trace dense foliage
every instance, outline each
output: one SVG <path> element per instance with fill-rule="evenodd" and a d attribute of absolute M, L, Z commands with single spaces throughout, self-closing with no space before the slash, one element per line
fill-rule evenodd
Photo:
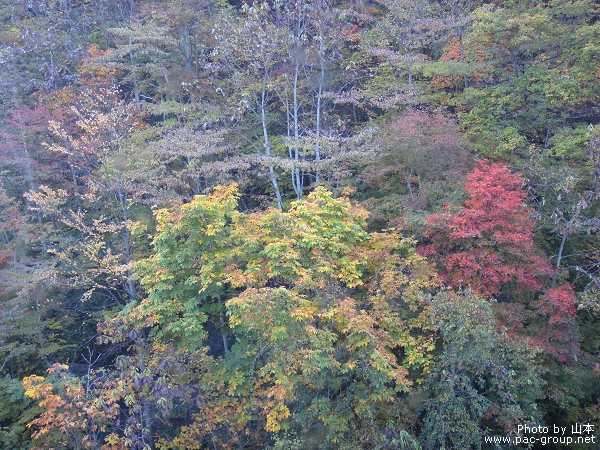
<path fill-rule="evenodd" d="M 0 449 L 426 449 L 509 448 L 511 444 L 489 439 L 516 436 L 522 426 L 592 427 L 588 437 L 600 440 L 600 240 L 600 8 L 594 0 L 268 0 L 264 1 L 210 0 L 0 0 L 0 393 Z M 590 448 L 554 442 L 544 448 Z"/>

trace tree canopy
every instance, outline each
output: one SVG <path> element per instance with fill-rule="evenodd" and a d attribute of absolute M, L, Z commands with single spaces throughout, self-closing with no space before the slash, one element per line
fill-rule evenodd
<path fill-rule="evenodd" d="M 363 0 L 198 0 L 0 1 L 0 447 L 14 449 L 384 449 L 497 448 L 494 438 L 529 437 L 523 426 L 597 427 L 582 437 L 598 438 L 600 385 L 600 242 L 600 109 L 600 8 L 594 0 Z"/>

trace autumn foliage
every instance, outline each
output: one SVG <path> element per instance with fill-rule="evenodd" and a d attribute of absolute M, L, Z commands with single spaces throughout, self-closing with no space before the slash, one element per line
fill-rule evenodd
<path fill-rule="evenodd" d="M 433 342 L 417 330 L 426 327 L 424 293 L 436 286 L 436 277 L 422 257 L 414 251 L 414 242 L 395 233 L 366 233 L 365 228 L 366 211 L 344 199 L 335 199 L 324 188 L 318 188 L 303 201 L 294 202 L 288 213 L 275 209 L 244 215 L 235 210 L 238 194 L 234 187 L 217 188 L 211 196 L 196 196 L 193 201 L 173 211 L 160 211 L 153 256 L 138 263 L 137 274 L 149 295 L 126 319 L 152 328 L 152 334 L 161 341 L 166 339 L 190 350 L 203 344 L 210 327 L 220 327 L 223 333 L 235 335 L 235 341 L 203 376 L 202 388 L 193 425 L 183 430 L 179 438 L 186 442 L 202 442 L 210 437 L 226 449 L 248 438 L 260 446 L 269 434 L 294 428 L 323 430 L 322 440 L 345 443 L 352 435 L 375 440 L 379 413 L 394 403 L 397 392 L 406 391 L 413 382 L 408 376 L 410 368 L 427 371 Z M 228 328 L 221 327 L 224 313 L 228 318 Z"/>
<path fill-rule="evenodd" d="M 186 450 L 215 449 L 423 450 L 484 448 L 486 436 L 514 436 L 517 424 L 600 424 L 600 136 L 600 6 L 596 0 L 507 1 L 435 0 L 140 0 L 60 1 L 4 0 L 0 14 L 0 449 Z"/>
<path fill-rule="evenodd" d="M 522 189 L 523 181 L 519 174 L 512 174 L 505 165 L 478 160 L 477 165 L 469 175 L 465 190 L 469 196 L 464 207 L 454 213 L 450 211 L 428 217 L 428 227 L 425 235 L 431 242 L 419 248 L 422 254 L 438 258 L 443 276 L 452 287 L 469 287 L 487 298 L 500 295 L 503 286 L 510 282 L 515 283 L 517 290 L 542 291 L 542 278 L 551 276 L 552 272 L 549 264 L 536 247 L 533 240 L 533 224 L 531 211 L 525 204 L 525 194 Z"/>
<path fill-rule="evenodd" d="M 35 442 L 54 445 L 62 448 L 99 449 L 108 450 L 112 448 L 108 430 L 112 428 L 120 412 L 119 402 L 120 397 L 115 380 L 106 381 L 91 372 L 84 381 L 69 374 L 67 365 L 56 364 L 48 370 L 49 379 L 34 375 L 27 377 L 23 380 L 26 396 L 39 401 L 39 405 L 44 412 L 28 425 L 34 430 L 32 436 Z M 108 445 L 104 445 L 105 439 Z"/>
<path fill-rule="evenodd" d="M 555 272 L 546 258 L 534 242 L 532 211 L 525 203 L 522 175 L 511 173 L 508 167 L 502 164 L 478 160 L 475 168 L 469 173 L 465 189 L 469 197 L 465 202 L 465 206 L 453 212 L 448 208 L 446 212 L 428 217 L 428 227 L 424 233 L 429 242 L 419 247 L 421 253 L 437 261 L 442 278 L 453 288 L 471 289 L 479 295 L 490 298 L 494 297 L 503 302 L 498 307 L 506 323 L 513 332 L 520 332 L 529 314 L 538 315 L 536 330 L 531 330 L 533 341 L 563 361 L 577 352 L 577 334 L 573 332 L 576 300 L 572 287 L 569 283 L 556 287 L 547 288 Z M 531 295 L 538 299 L 533 302 L 526 300 Z"/>

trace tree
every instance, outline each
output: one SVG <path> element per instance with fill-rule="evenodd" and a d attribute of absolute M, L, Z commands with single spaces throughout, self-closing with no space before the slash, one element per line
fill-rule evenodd
<path fill-rule="evenodd" d="M 104 450 L 111 448 L 103 445 L 104 439 L 115 423 L 120 411 L 118 390 L 115 381 L 102 382 L 102 376 L 89 372 L 87 378 L 82 380 L 68 373 L 68 366 L 57 364 L 48 370 L 49 375 L 46 379 L 34 375 L 24 378 L 25 396 L 35 400 L 40 400 L 39 406 L 44 411 L 28 425 L 36 428 L 32 436 L 34 445 L 57 446 L 64 448 Z M 110 444 L 110 436 L 105 439 Z"/>
<path fill-rule="evenodd" d="M 429 216 L 425 235 L 431 242 L 421 247 L 421 253 L 436 258 L 443 279 L 450 285 L 456 288 L 472 289 L 478 295 L 490 298 L 495 297 L 501 301 L 498 307 L 502 317 L 510 330 L 518 334 L 524 329 L 526 316 L 535 317 L 527 331 L 541 347 L 562 362 L 575 357 L 578 350 L 578 336 L 574 323 L 576 298 L 573 293 L 573 286 L 567 283 L 557 286 L 550 285 L 555 271 L 533 241 L 533 225 L 530 209 L 524 205 L 525 195 L 522 189 L 522 177 L 518 174 L 513 174 L 502 164 L 478 160 L 477 165 L 468 176 L 465 189 L 469 197 L 463 208 L 454 213 L 450 212 Z"/>
<path fill-rule="evenodd" d="M 467 152 L 460 143 L 461 136 L 454 121 L 444 113 L 425 110 L 407 109 L 402 115 L 394 118 L 379 132 L 375 144 L 376 151 L 361 175 L 369 185 L 377 187 L 379 191 L 398 192 L 402 183 L 408 195 L 407 199 L 402 202 L 404 207 L 414 205 L 414 209 L 433 209 L 444 200 L 448 201 L 452 185 L 464 177 L 468 168 Z"/>
<path fill-rule="evenodd" d="M 542 287 L 541 278 L 552 274 L 548 263 L 536 248 L 533 239 L 533 224 L 530 211 L 524 204 L 526 196 L 522 189 L 522 176 L 510 173 L 507 167 L 498 163 L 489 164 L 479 159 L 477 165 L 468 175 L 465 190 L 469 197 L 463 208 L 454 214 L 449 211 L 428 217 L 429 227 L 425 234 L 432 242 L 421 248 L 424 255 L 439 255 L 442 273 L 452 287 L 469 287 L 484 297 L 500 296 L 503 286 L 513 281 L 520 290 L 540 291 Z"/>
<path fill-rule="evenodd" d="M 276 71 L 280 68 L 285 52 L 285 35 L 270 22 L 266 9 L 257 6 L 246 9 L 241 22 L 235 17 L 224 16 L 217 38 L 218 46 L 214 51 L 213 59 L 218 63 L 218 71 L 233 82 L 227 87 L 227 95 L 222 87 L 223 96 L 229 97 L 224 106 L 229 106 L 226 111 L 231 116 L 231 120 L 242 119 L 247 113 L 260 132 L 253 130 L 250 135 L 260 136 L 259 142 L 242 132 L 256 152 L 260 163 L 266 167 L 268 180 L 274 191 L 278 207 L 283 208 L 283 199 L 276 169 L 279 155 L 273 147 L 272 115 L 273 101 L 276 97 L 275 86 L 277 82 Z"/>
<path fill-rule="evenodd" d="M 540 413 L 537 404 L 540 399 L 543 385 L 542 374 L 536 358 L 540 352 L 523 340 L 515 341 L 498 329 L 490 302 L 477 297 L 469 291 L 458 293 L 444 291 L 434 297 L 432 303 L 432 316 L 441 339 L 441 351 L 435 365 L 425 384 L 431 395 L 423 407 L 425 419 L 421 437 L 425 449 L 456 448 L 481 448 L 485 435 L 514 434 L 517 425 L 531 420 L 540 421 Z"/>
<path fill-rule="evenodd" d="M 241 185 L 247 183 L 253 167 L 252 161 L 245 155 L 241 154 L 234 143 L 229 142 L 228 130 L 222 129 L 213 130 L 200 128 L 196 129 L 192 126 L 184 126 L 173 130 L 163 135 L 161 139 L 150 144 L 153 150 L 161 159 L 161 167 L 156 172 L 159 178 L 149 181 L 156 185 L 157 192 L 161 186 L 169 185 L 171 192 L 165 192 L 165 196 L 176 198 L 176 194 L 185 199 L 208 192 L 217 185 L 235 182 Z"/>
<path fill-rule="evenodd" d="M 598 200 L 600 196 L 599 172 L 600 158 L 600 140 L 593 126 L 589 126 L 584 136 L 587 142 L 583 143 L 578 139 L 570 144 L 576 147 L 577 153 L 581 152 L 581 147 L 587 147 L 588 153 L 586 160 L 577 163 L 547 166 L 542 163 L 543 157 L 539 156 L 528 170 L 530 195 L 536 202 L 539 215 L 548 231 L 545 238 L 551 252 L 555 252 L 551 259 L 558 275 L 563 268 L 575 273 L 575 282 L 585 283 L 583 291 L 595 292 L 599 286 L 596 274 L 598 265 L 598 261 L 594 235 L 600 228 L 600 218 L 598 214 Z M 566 152 L 575 157 L 575 150 Z"/>
<path fill-rule="evenodd" d="M 322 188 L 318 188 L 303 201 L 295 202 L 286 214 L 276 209 L 244 215 L 236 211 L 237 202 L 235 188 L 218 188 L 211 196 L 198 196 L 175 211 L 160 211 L 153 255 L 136 266 L 140 282 L 149 294 L 125 319 L 149 328 L 159 342 L 175 342 L 180 349 L 194 351 L 211 342 L 216 331 L 222 335 L 222 344 L 217 347 L 221 357 L 204 369 L 194 422 L 177 438 L 189 443 L 209 440 L 224 447 L 250 439 L 257 445 L 281 431 L 301 430 L 300 437 L 318 433 L 322 442 L 351 443 L 354 438 L 366 443 L 379 439 L 378 418 L 395 398 L 412 384 L 407 368 L 426 369 L 432 341 L 415 331 L 426 326 L 422 292 L 436 284 L 424 260 L 415 253 L 412 240 L 390 233 L 368 233 L 363 229 L 366 212 L 344 200 L 336 200 Z"/>
<path fill-rule="evenodd" d="M 388 48 L 375 50 L 375 53 L 386 58 L 392 66 L 398 65 L 407 72 L 408 80 L 408 89 L 413 90 L 413 80 L 415 73 L 415 66 L 425 61 L 426 57 L 424 53 L 426 45 L 433 39 L 433 30 L 438 24 L 433 20 L 434 6 L 431 2 L 409 2 L 402 0 L 382 0 L 378 2 L 388 10 L 387 18 L 381 22 Z"/>
<path fill-rule="evenodd" d="M 339 183 L 342 171 L 340 167 L 356 150 L 353 140 L 354 134 L 343 125 L 345 121 L 337 111 L 336 100 L 340 91 L 350 89 L 356 78 L 353 71 L 343 69 L 344 24 L 340 18 L 344 13 L 335 8 L 335 2 L 324 1 L 312 2 L 297 2 L 254 3 L 243 6 L 241 18 L 224 13 L 215 31 L 217 43 L 206 66 L 212 69 L 211 75 L 218 80 L 216 89 L 223 97 L 219 101 L 223 117 L 221 123 L 230 129 L 236 123 L 234 140 L 241 139 L 250 162 L 266 176 L 275 194 L 277 203 L 282 209 L 286 188 L 291 191 L 296 199 L 301 199 L 307 187 L 313 182 L 334 186 Z M 284 183 L 283 174 L 289 175 L 291 185 Z"/>
<path fill-rule="evenodd" d="M 68 208 L 69 193 L 61 189 L 54 190 L 47 186 L 37 192 L 29 192 L 27 198 L 36 205 L 37 210 L 79 232 L 85 237 L 83 249 L 80 242 L 73 247 L 62 249 L 58 254 L 68 260 L 73 257 L 68 254 L 82 256 L 96 266 L 79 271 L 89 291 L 88 295 L 97 288 L 115 289 L 112 294 L 118 297 L 120 288 L 131 300 L 136 298 L 135 284 L 131 278 L 128 266 L 132 260 L 133 243 L 129 228 L 131 199 L 134 194 L 142 195 L 143 185 L 135 175 L 137 159 L 130 137 L 140 123 L 133 105 L 120 99 L 114 89 L 98 88 L 86 92 L 79 108 L 73 107 L 78 130 L 75 135 L 69 134 L 56 122 L 51 122 L 51 130 L 58 139 L 49 149 L 66 159 L 74 187 L 83 186 L 83 192 L 73 192 L 76 201 Z M 109 248 L 104 252 L 105 236 L 112 234 L 119 236 L 120 250 L 112 252 Z M 86 214 L 86 208 L 100 209 L 97 218 Z"/>
<path fill-rule="evenodd" d="M 9 375 L 6 375 L 0 379 L 0 443 L 3 447 L 18 450 L 25 450 L 31 448 L 30 435 L 27 425 L 39 412 L 33 401 L 24 396 L 24 390 L 21 380 L 13 378 Z"/>
<path fill-rule="evenodd" d="M 450 10 L 448 14 L 452 17 L 450 26 L 455 30 L 455 40 L 458 45 L 458 61 L 461 65 L 465 65 L 464 44 L 464 30 L 466 25 L 473 20 L 473 17 L 469 17 L 469 12 L 472 10 L 474 1 L 470 0 L 446 0 L 445 5 L 446 9 Z M 468 87 L 468 73 L 463 73 L 463 84 L 464 88 Z"/>
<path fill-rule="evenodd" d="M 552 158 L 554 144 L 551 140 L 554 134 L 559 148 L 572 141 L 573 134 L 581 134 L 582 128 L 596 121 L 597 104 L 589 99 L 595 95 L 586 75 L 590 69 L 590 58 L 597 54 L 598 48 L 593 42 L 598 32 L 597 7 L 593 2 L 574 2 L 558 0 L 549 3 L 552 7 L 533 2 L 521 2 L 498 8 L 484 6 L 474 11 L 477 18 L 465 35 L 465 50 L 469 60 L 479 60 L 477 78 L 472 77 L 470 87 L 449 102 L 459 108 L 468 138 L 482 156 L 495 159 L 510 160 L 527 157 L 531 152 L 540 150 Z"/>

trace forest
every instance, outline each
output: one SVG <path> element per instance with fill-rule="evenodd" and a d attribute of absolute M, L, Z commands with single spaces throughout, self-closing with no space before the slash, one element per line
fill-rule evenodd
<path fill-rule="evenodd" d="M 185 450 L 204 449 L 339 450 L 600 449 L 600 42 L 600 3 L 587 0 L 0 0 L 0 449 Z"/>

